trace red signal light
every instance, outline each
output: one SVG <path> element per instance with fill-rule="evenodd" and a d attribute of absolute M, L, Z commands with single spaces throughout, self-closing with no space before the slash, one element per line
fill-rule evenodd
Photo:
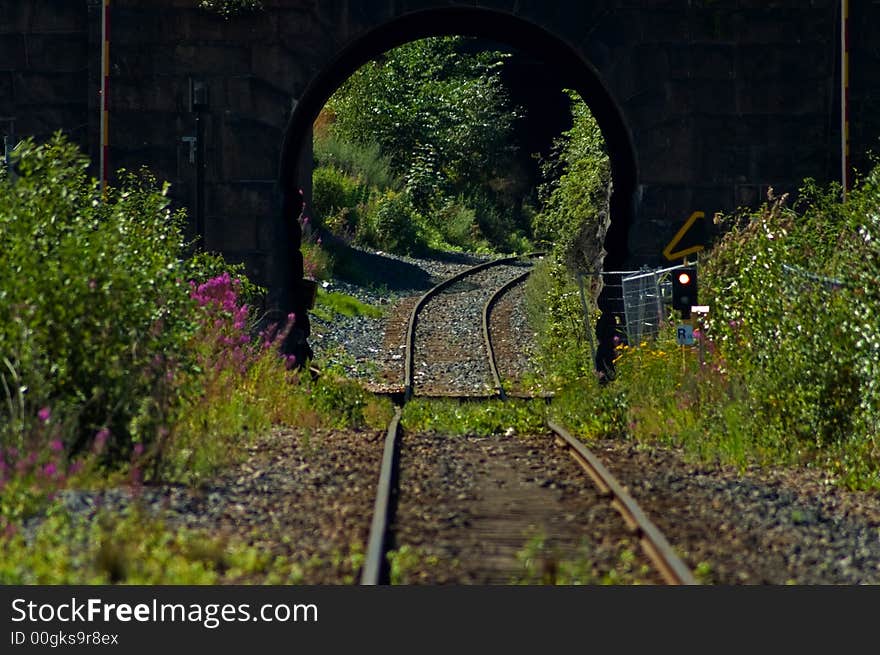
<path fill-rule="evenodd" d="M 689 266 L 677 269 L 672 272 L 672 307 L 677 310 L 681 311 L 683 319 L 690 318 L 691 306 L 697 304 L 697 272 L 696 267 Z"/>

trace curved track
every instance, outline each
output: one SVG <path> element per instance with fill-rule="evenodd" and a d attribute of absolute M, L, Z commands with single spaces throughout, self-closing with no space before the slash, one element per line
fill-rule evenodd
<path fill-rule="evenodd" d="M 523 260 L 542 256 L 542 251 L 526 255 L 501 258 L 482 263 L 445 280 L 428 291 L 420 298 L 410 313 L 406 336 L 404 386 L 404 403 L 414 396 L 493 397 L 498 395 L 498 379 L 487 331 L 485 311 L 493 301 L 500 287 L 507 288 L 510 283 L 524 279 L 528 273 L 522 273 Z M 484 308 L 483 315 L 478 315 L 474 310 L 475 305 Z M 463 383 L 461 377 L 470 377 L 472 381 Z M 416 371 L 417 354 L 420 365 Z"/>
<path fill-rule="evenodd" d="M 535 480 L 539 486 L 530 488 L 517 478 L 515 469 L 520 466 L 520 471 L 539 466 L 534 449 L 515 455 L 507 454 L 510 459 L 505 461 L 504 447 L 490 449 L 473 461 L 490 464 L 478 474 L 491 473 L 496 477 L 492 484 L 508 488 L 482 504 L 482 508 L 468 510 L 469 492 L 464 489 L 454 489 L 461 504 L 453 506 L 452 518 L 463 516 L 468 529 L 459 529 L 457 534 L 466 535 L 469 529 L 479 531 L 479 543 L 491 545 L 488 552 L 484 546 L 478 557 L 490 559 L 521 536 L 507 532 L 522 524 L 524 512 L 543 513 L 545 521 L 549 512 L 560 511 L 554 500 L 532 501 L 546 486 L 557 486 L 548 480 Z M 606 499 L 623 517 L 627 527 L 622 530 L 640 544 L 645 557 L 651 562 L 661 581 L 671 584 L 697 584 L 695 578 L 661 533 L 623 488 L 588 449 L 558 424 L 549 421 L 548 426 L 555 438 L 545 444 L 547 448 L 562 446 L 589 475 L 594 483 L 597 497 Z M 399 408 L 387 430 L 382 467 L 361 583 L 374 586 L 388 581 L 386 554 L 392 540 L 391 529 L 400 493 L 400 467 L 402 434 L 401 413 Z M 494 267 L 514 265 L 521 258 L 511 257 L 484 263 L 446 280 L 422 296 L 410 315 L 407 338 L 406 379 L 404 403 L 428 387 L 418 385 L 413 369 L 420 312 L 435 298 L 456 284 Z M 528 270 L 509 277 L 482 302 L 480 331 L 484 345 L 483 350 L 491 376 L 492 393 L 460 395 L 506 398 L 492 346 L 489 318 L 492 306 L 503 294 L 528 276 Z M 555 454 L 550 451 L 538 451 L 539 461 L 554 460 Z M 569 475 L 560 485 L 564 489 L 574 486 Z M 437 461 L 435 465 L 455 468 L 460 462 L 444 463 Z M 516 486 L 525 488 L 511 497 L 511 488 Z M 416 446 L 430 450 L 432 444 Z M 476 444 L 478 448 L 487 448 L 486 444 Z M 421 513 L 431 514 L 430 507 Z M 448 475 L 444 480 L 444 486 L 448 486 Z"/>

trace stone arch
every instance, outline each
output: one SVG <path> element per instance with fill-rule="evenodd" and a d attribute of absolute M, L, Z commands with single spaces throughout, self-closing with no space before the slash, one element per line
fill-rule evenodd
<path fill-rule="evenodd" d="M 565 40 L 533 22 L 512 14 L 476 7 L 459 7 L 422 10 L 392 18 L 370 30 L 341 49 L 330 63 L 311 79 L 298 101 L 289 120 L 282 147 L 279 175 L 283 209 L 279 231 L 279 247 L 300 245 L 301 233 L 296 219 L 302 210 L 298 181 L 302 172 L 302 152 L 314 121 L 333 92 L 361 66 L 390 49 L 410 41 L 433 36 L 456 35 L 487 38 L 525 51 L 566 72 L 574 88 L 589 106 L 605 138 L 612 170 L 611 222 L 605 240 L 605 266 L 608 270 L 621 267 L 628 257 L 629 228 L 633 221 L 638 176 L 636 156 L 631 133 L 617 102 L 593 65 Z M 307 313 L 297 289 L 303 274 L 301 253 L 288 251 L 278 254 L 279 263 L 289 271 L 289 286 L 282 296 L 295 313 L 306 318 L 297 324 L 308 337 Z M 610 299 L 603 296 L 599 302 L 605 316 L 610 318 Z M 599 324 L 600 343 L 608 343 L 611 334 Z"/>

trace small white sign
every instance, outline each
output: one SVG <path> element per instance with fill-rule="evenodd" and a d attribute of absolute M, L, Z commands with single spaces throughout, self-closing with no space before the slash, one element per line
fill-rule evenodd
<path fill-rule="evenodd" d="M 707 305 L 698 305 L 694 306 L 691 306 L 691 310 L 693 313 L 704 314 L 708 314 L 710 307 Z"/>
<path fill-rule="evenodd" d="M 694 345 L 693 326 L 688 324 L 677 325 L 676 331 L 677 341 L 678 345 Z"/>

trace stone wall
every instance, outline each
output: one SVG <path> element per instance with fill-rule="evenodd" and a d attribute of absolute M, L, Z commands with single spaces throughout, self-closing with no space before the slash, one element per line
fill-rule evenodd
<path fill-rule="evenodd" d="M 867 153 L 871 151 L 880 157 L 880 0 L 850 0 L 851 57 L 850 84 L 850 132 L 852 164 L 859 171 L 864 172 L 872 166 Z"/>
<path fill-rule="evenodd" d="M 90 69 L 88 8 L 86 2 L 56 2 L 52 0 L 1 0 L 0 5 L 0 135 L 32 136 L 38 140 L 44 140 L 61 128 L 87 152 L 92 146 L 90 135 L 89 92 Z"/>

